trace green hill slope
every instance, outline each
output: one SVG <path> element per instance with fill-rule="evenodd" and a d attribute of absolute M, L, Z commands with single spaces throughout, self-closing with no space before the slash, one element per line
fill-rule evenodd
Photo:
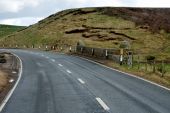
<path fill-rule="evenodd" d="M 125 8 L 84 8 L 80 9 L 71 9 L 62 11 L 55 14 L 51 15 L 45 19 L 40 21 L 36 24 L 28 27 L 23 30 L 19 31 L 0 40 L 0 45 L 4 44 L 9 45 L 43 45 L 57 46 L 64 45 L 76 45 L 78 41 L 82 42 L 87 46 L 94 47 L 115 48 L 119 48 L 120 44 L 124 41 L 128 41 L 130 43 L 130 47 L 141 52 L 141 53 L 152 54 L 163 57 L 167 58 L 170 54 L 170 23 L 170 9 L 159 9 Z"/>
<path fill-rule="evenodd" d="M 6 25 L 1 25 L 0 23 L 0 38 L 11 34 L 15 32 L 24 28 L 26 28 L 24 26 L 20 26 Z"/>

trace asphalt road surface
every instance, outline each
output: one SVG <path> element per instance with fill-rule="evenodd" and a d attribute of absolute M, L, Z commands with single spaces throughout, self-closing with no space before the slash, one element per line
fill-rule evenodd
<path fill-rule="evenodd" d="M 136 78 L 127 75 L 107 68 L 103 67 L 99 65 L 82 59 L 77 57 L 65 55 L 63 54 L 38 51 L 18 50 L 9 50 L 16 54 L 20 57 L 23 63 L 23 70 L 22 77 L 17 87 L 12 96 L 1 113 L 170 113 L 170 91 L 164 89 L 157 86 Z"/>

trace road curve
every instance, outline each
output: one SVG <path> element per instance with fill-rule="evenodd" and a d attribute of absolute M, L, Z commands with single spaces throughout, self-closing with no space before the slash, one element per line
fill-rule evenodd
<path fill-rule="evenodd" d="M 23 63 L 23 70 L 22 77 L 19 83 L 12 96 L 1 113 L 170 113 L 170 91 L 164 89 L 157 86 L 136 78 L 127 75 L 104 67 L 94 63 L 75 57 L 62 54 L 46 52 L 39 51 L 17 50 L 9 50 L 14 53 L 20 57 Z"/>

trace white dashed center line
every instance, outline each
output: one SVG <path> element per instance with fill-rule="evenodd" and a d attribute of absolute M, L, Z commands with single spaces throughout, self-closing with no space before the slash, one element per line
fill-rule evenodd
<path fill-rule="evenodd" d="M 102 98 L 96 97 L 96 99 L 101 106 L 102 106 L 104 110 L 109 111 L 111 109 L 103 102 L 104 101 L 100 99 Z"/>
<path fill-rule="evenodd" d="M 37 63 L 38 66 L 42 67 L 42 64 L 41 63 Z"/>
<path fill-rule="evenodd" d="M 69 70 L 65 70 L 70 74 L 73 73 Z"/>
<path fill-rule="evenodd" d="M 55 60 L 53 59 L 50 60 L 53 62 L 55 62 Z"/>
<path fill-rule="evenodd" d="M 61 64 L 57 64 L 61 67 L 64 65 Z"/>
<path fill-rule="evenodd" d="M 49 59 L 49 57 L 45 57 L 48 59 Z"/>
<path fill-rule="evenodd" d="M 78 80 L 81 84 L 85 84 L 85 83 L 82 79 L 78 78 Z"/>

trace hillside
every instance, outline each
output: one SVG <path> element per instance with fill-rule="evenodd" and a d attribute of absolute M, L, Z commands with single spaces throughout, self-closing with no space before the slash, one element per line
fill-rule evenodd
<path fill-rule="evenodd" d="M 53 45 L 57 46 L 64 45 L 75 45 L 79 42 L 84 45 L 92 47 L 118 48 L 122 41 L 127 41 L 130 43 L 130 47 L 142 53 L 149 54 L 154 54 L 160 57 L 167 58 L 170 56 L 170 9 L 165 9 L 133 8 L 115 8 L 108 7 L 104 8 L 93 8 L 71 9 L 62 11 L 55 14 L 51 15 L 45 19 L 40 21 L 36 24 L 30 26 L 0 40 L 0 44 L 11 45 L 33 45 L 31 44 L 38 45 Z"/>
<path fill-rule="evenodd" d="M 24 28 L 26 27 L 23 26 L 18 26 L 8 25 L 4 25 L 0 24 L 0 38 L 11 34 L 15 32 Z"/>

